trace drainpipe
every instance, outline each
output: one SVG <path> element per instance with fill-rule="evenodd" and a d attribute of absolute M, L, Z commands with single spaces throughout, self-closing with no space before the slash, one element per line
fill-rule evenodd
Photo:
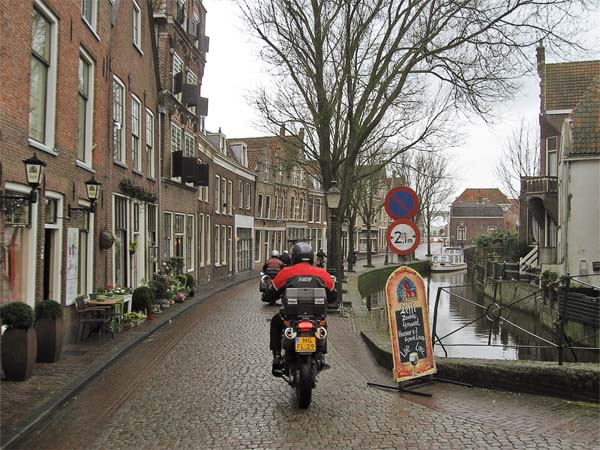
<path fill-rule="evenodd" d="M 164 108 L 160 104 L 158 107 L 159 118 L 158 123 L 158 157 L 157 171 L 158 193 L 158 206 L 157 229 L 157 253 L 156 257 L 157 263 L 157 269 L 160 269 L 161 260 L 160 255 L 161 255 L 162 229 L 161 223 L 162 219 L 162 171 L 161 173 L 162 165 L 162 121 L 164 117 Z"/>

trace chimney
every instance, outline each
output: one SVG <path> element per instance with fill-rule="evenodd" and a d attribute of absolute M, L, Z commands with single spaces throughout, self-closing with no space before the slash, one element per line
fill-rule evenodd
<path fill-rule="evenodd" d="M 545 49 L 543 45 L 543 41 L 540 41 L 540 43 L 536 50 L 537 64 L 537 70 L 540 81 L 539 83 L 540 89 L 540 112 L 543 113 L 545 109 Z"/>
<path fill-rule="evenodd" d="M 285 137 L 285 127 L 283 124 L 281 127 L 280 125 L 280 130 L 279 134 L 281 137 Z"/>
<path fill-rule="evenodd" d="M 299 140 L 302 142 L 304 141 L 304 135 L 305 131 L 304 128 L 300 128 L 298 135 Z"/>

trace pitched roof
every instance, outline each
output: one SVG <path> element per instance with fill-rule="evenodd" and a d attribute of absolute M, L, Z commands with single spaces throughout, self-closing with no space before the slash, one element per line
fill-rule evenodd
<path fill-rule="evenodd" d="M 588 154 L 592 153 L 596 154 L 600 153 L 600 75 L 594 81 L 577 106 L 571 115 L 573 143 L 570 147 L 570 153 L 584 154 Z"/>
<path fill-rule="evenodd" d="M 498 204 L 509 204 L 510 202 L 506 195 L 501 192 L 498 188 L 467 188 L 455 199 L 454 203 L 459 202 L 476 202 L 482 199 L 488 200 L 490 202 Z"/>
<path fill-rule="evenodd" d="M 563 63 L 545 64 L 545 71 L 544 91 L 543 95 L 544 101 L 543 110 L 552 110 L 571 109 L 575 107 L 591 84 L 594 79 L 600 75 L 600 60 L 598 61 L 584 61 Z"/>
<path fill-rule="evenodd" d="M 451 205 L 451 217 L 484 217 L 503 218 L 503 211 L 497 204 L 486 202 L 481 203 L 474 201 L 465 201 L 461 202 L 456 202 Z"/>

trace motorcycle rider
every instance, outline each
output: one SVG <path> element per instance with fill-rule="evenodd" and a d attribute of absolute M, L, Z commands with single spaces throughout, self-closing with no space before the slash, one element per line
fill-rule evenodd
<path fill-rule="evenodd" d="M 290 266 L 291 264 L 291 259 L 287 250 L 283 250 L 282 254 L 279 257 L 279 259 L 283 262 L 284 266 Z"/>
<path fill-rule="evenodd" d="M 317 266 L 322 267 L 324 267 L 325 260 L 327 257 L 326 253 L 324 252 L 322 248 L 321 247 L 317 253 L 316 252 L 317 262 Z"/>
<path fill-rule="evenodd" d="M 310 244 L 305 242 L 299 242 L 292 247 L 291 260 L 292 265 L 282 269 L 273 280 L 271 285 L 264 295 L 277 297 L 281 297 L 287 287 L 325 287 L 327 295 L 327 301 L 330 303 L 335 302 L 337 296 L 333 279 L 325 269 L 313 266 L 314 258 L 313 250 Z M 272 374 L 275 376 L 281 376 L 283 372 L 283 359 L 281 355 L 281 337 L 284 327 L 283 318 L 280 311 L 273 316 L 270 325 L 270 349 L 273 353 L 273 359 Z M 308 278 L 309 282 L 304 280 L 300 283 L 297 277 Z"/>
<path fill-rule="evenodd" d="M 277 250 L 273 250 L 271 254 L 271 258 L 267 260 L 263 266 L 263 270 L 261 271 L 266 272 L 268 268 L 269 269 L 275 269 L 280 270 L 284 267 L 284 263 L 279 259 L 280 254 Z"/>

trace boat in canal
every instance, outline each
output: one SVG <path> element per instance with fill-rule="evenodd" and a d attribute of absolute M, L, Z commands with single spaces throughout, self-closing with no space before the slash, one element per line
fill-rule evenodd
<path fill-rule="evenodd" d="M 467 269 L 467 265 L 464 260 L 464 253 L 462 247 L 453 247 L 444 247 L 441 253 L 433 254 L 431 260 L 431 272 L 449 272 L 463 270 Z"/>

